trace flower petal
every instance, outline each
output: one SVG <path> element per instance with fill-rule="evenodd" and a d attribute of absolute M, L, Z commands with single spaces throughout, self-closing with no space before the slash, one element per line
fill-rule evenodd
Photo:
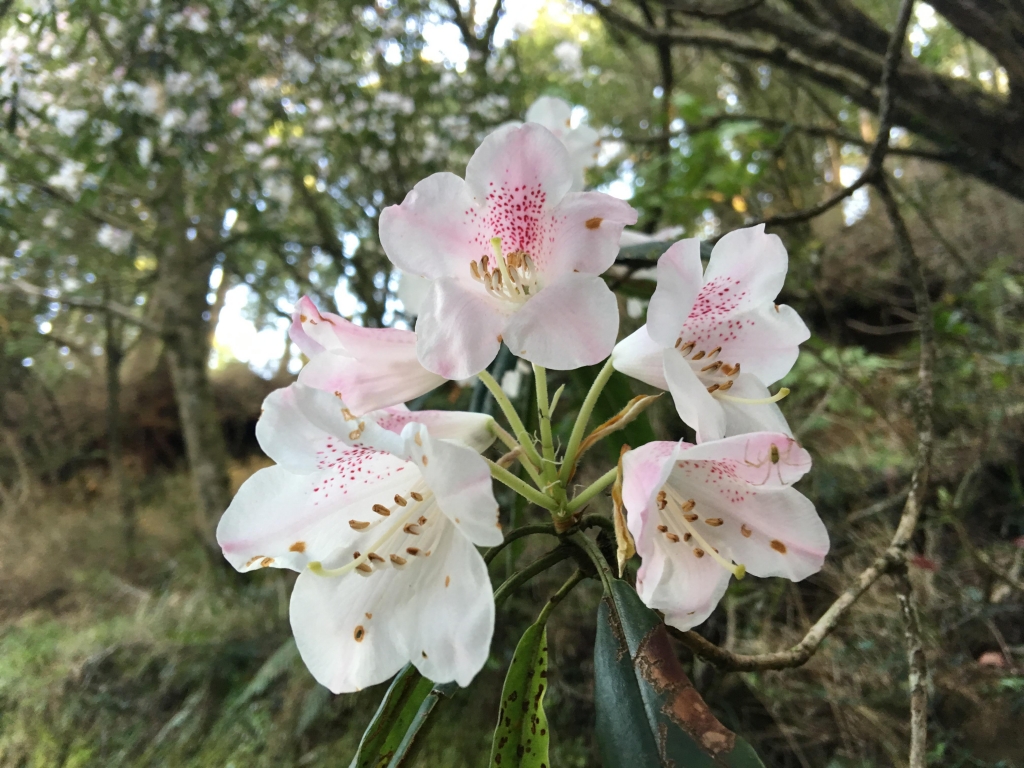
<path fill-rule="evenodd" d="M 666 379 L 678 413 L 683 422 L 695 430 L 698 443 L 721 438 L 725 435 L 726 423 L 725 414 L 719 401 L 712 397 L 691 367 L 688 361 L 672 347 L 663 351 L 663 363 Z"/>
<path fill-rule="evenodd" d="M 331 322 L 325 322 L 325 316 L 321 314 L 316 306 L 308 296 L 303 296 L 296 305 L 292 315 L 292 323 L 289 329 L 289 336 L 305 355 L 310 358 L 326 349 L 334 348 L 340 346 L 340 342 L 334 332 Z M 328 313 L 326 317 L 332 320 L 343 319 L 339 316 Z"/>
<path fill-rule="evenodd" d="M 418 357 L 425 368 L 447 379 L 463 379 L 479 373 L 494 359 L 500 347 L 500 339 L 506 318 L 495 306 L 494 302 L 481 293 L 469 290 L 455 279 L 445 278 L 435 282 L 423 306 L 416 325 Z"/>
<path fill-rule="evenodd" d="M 313 388 L 341 393 L 345 403 L 355 415 L 359 415 L 407 401 L 424 394 L 443 384 L 446 379 L 423 368 L 416 355 L 416 337 L 412 332 L 408 332 L 407 340 L 396 337 L 381 340 L 379 354 L 357 359 L 337 350 L 330 350 L 315 356 L 300 371 L 298 381 Z"/>
<path fill-rule="evenodd" d="M 664 347 L 673 347 L 680 335 L 689 316 L 703 284 L 699 240 L 691 238 L 679 241 L 673 245 L 659 258 L 657 266 L 657 286 L 649 304 L 647 320 L 649 336 Z"/>
<path fill-rule="evenodd" d="M 572 176 L 568 152 L 564 144 L 547 129 L 535 123 L 520 125 L 505 125 L 489 134 L 474 153 L 467 166 L 466 183 L 477 200 L 483 201 L 500 191 L 536 200 L 547 210 L 551 210 L 561 201 L 572 185 Z M 494 231 L 491 236 L 500 236 L 505 233 Z"/>
<path fill-rule="evenodd" d="M 623 502 L 627 510 L 627 527 L 637 543 L 650 537 L 650 529 L 655 524 L 650 513 L 657 493 L 664 484 L 673 465 L 672 459 L 679 448 L 679 444 L 669 441 L 655 441 L 629 451 L 622 456 L 623 474 Z"/>
<path fill-rule="evenodd" d="M 783 433 L 767 431 L 740 435 L 706 443 L 687 449 L 684 456 L 687 461 L 713 461 L 726 468 L 729 475 L 757 486 L 786 486 L 795 483 L 810 470 L 812 463 L 809 453 L 791 437 Z M 773 454 L 778 456 L 778 462 L 772 460 Z"/>
<path fill-rule="evenodd" d="M 550 223 L 532 255 L 542 276 L 550 281 L 572 271 L 600 274 L 612 266 L 619 251 L 619 243 L 623 227 L 637 222 L 637 212 L 627 203 L 602 192 L 575 192 L 567 195 L 551 214 Z"/>
<path fill-rule="evenodd" d="M 439 508 L 464 536 L 478 546 L 494 546 L 503 540 L 498 514 L 498 505 L 494 497 L 490 469 L 483 457 L 473 449 L 457 443 L 432 437 L 427 428 L 420 424 L 408 424 L 401 434 L 405 445 L 405 457 L 418 466 L 428 487 L 434 494 Z"/>
<path fill-rule="evenodd" d="M 525 115 L 525 121 L 529 123 L 536 123 L 543 126 L 559 137 L 570 130 L 572 106 L 561 98 L 550 96 L 541 96 L 530 106 Z"/>
<path fill-rule="evenodd" d="M 416 423 L 426 426 L 432 438 L 450 440 L 468 446 L 480 454 L 495 441 L 494 418 L 486 414 L 469 412 L 428 410 L 416 411 L 388 409 L 386 413 L 377 416 L 377 422 L 383 429 L 400 434 L 408 423 Z"/>
<path fill-rule="evenodd" d="M 434 279 L 451 275 L 468 276 L 468 263 L 480 257 L 481 246 L 475 243 L 478 231 L 475 213 L 478 204 L 465 181 L 452 173 L 436 173 L 417 183 L 400 205 L 387 207 L 381 213 L 379 221 L 379 235 L 381 244 L 389 259 L 405 272 Z"/>
<path fill-rule="evenodd" d="M 647 326 L 643 326 L 632 334 L 616 344 L 612 352 L 613 367 L 620 372 L 663 390 L 668 390 L 669 386 L 665 378 L 664 368 L 662 356 L 664 351 L 662 346 L 649 337 Z"/>
<path fill-rule="evenodd" d="M 709 329 L 710 334 L 706 342 L 709 348 L 722 345 L 721 358 L 741 363 L 744 371 L 754 375 L 764 384 L 771 384 L 779 380 L 791 370 L 799 355 L 799 345 L 810 338 L 810 332 L 796 311 L 788 305 L 767 304 L 733 318 L 716 329 Z"/>
<path fill-rule="evenodd" d="M 780 408 L 776 403 L 748 404 L 722 398 L 718 400 L 724 412 L 726 421 L 725 435 L 738 435 L 757 432 L 779 432 L 791 436 L 792 432 Z M 732 397 L 757 400 L 770 398 L 771 392 L 751 373 L 742 373 L 736 379 L 727 394 Z"/>
<path fill-rule="evenodd" d="M 739 229 L 725 234 L 714 246 L 704 278 L 705 290 L 715 285 L 730 286 L 740 295 L 738 310 L 753 309 L 774 301 L 783 286 L 788 267 L 788 254 L 779 236 L 766 234 L 762 225 Z"/>
<path fill-rule="evenodd" d="M 568 273 L 530 298 L 508 321 L 503 330 L 504 341 L 515 354 L 541 366 L 557 370 L 567 370 L 598 363 L 609 355 L 614 347 L 619 321 L 617 300 L 603 280 L 595 275 Z"/>
<path fill-rule="evenodd" d="M 296 398 L 296 389 L 292 386 L 272 391 L 264 400 L 261 415 L 256 425 L 256 437 L 262 450 L 278 464 L 297 474 L 314 472 L 321 464 L 323 450 L 330 441 L 330 434 L 311 422 L 301 413 Z"/>

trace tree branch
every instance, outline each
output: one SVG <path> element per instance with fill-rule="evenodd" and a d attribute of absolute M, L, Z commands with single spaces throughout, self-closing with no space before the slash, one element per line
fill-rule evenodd
<path fill-rule="evenodd" d="M 918 615 L 913 600 L 912 587 L 907 574 L 905 564 L 895 572 L 897 594 L 905 626 L 905 633 L 909 666 L 910 712 L 911 737 L 909 761 L 909 768 L 927 768 L 927 711 L 928 703 L 927 680 L 927 663 L 922 644 Z"/>
<path fill-rule="evenodd" d="M 130 308 L 112 301 L 107 302 L 73 296 L 59 295 L 53 296 L 44 289 L 20 279 L 15 279 L 8 285 L 0 284 L 0 293 L 13 293 L 18 292 L 22 294 L 58 302 L 81 308 L 106 312 L 114 315 L 149 332 L 159 335 L 163 335 L 163 328 L 159 325 L 134 313 Z"/>

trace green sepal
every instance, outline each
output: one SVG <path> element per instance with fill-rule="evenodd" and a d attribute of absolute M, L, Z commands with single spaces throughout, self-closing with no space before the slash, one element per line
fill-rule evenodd
<path fill-rule="evenodd" d="M 624 581 L 615 580 L 599 606 L 595 652 L 595 693 L 597 741 L 605 768 L 635 768 L 639 766 L 670 766 L 690 768 L 764 768 L 763 764 L 747 742 L 727 729 L 717 720 L 685 674 L 671 646 L 665 625 L 656 614 L 645 606 L 633 588 Z"/>
<path fill-rule="evenodd" d="M 499 768 L 550 768 L 548 719 L 542 706 L 547 684 L 548 654 L 545 623 L 535 623 L 528 628 L 518 643 L 503 686 L 498 721 L 494 734 L 489 765 Z"/>

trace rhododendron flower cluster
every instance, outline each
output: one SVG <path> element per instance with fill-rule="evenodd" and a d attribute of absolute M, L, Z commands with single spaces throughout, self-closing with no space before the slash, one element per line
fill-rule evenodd
<path fill-rule="evenodd" d="M 790 371 L 809 332 L 793 308 L 776 304 L 789 264 L 782 242 L 759 226 L 725 234 L 704 269 L 697 240 L 680 240 L 657 260 L 657 285 L 643 326 L 617 344 L 619 301 L 602 275 L 616 260 L 624 227 L 637 223 L 637 213 L 627 203 L 596 191 L 573 191 L 582 177 L 577 143 L 596 144 L 597 133 L 568 131 L 569 106 L 550 99 L 537 104 L 524 124 L 506 124 L 484 138 L 461 178 L 449 172 L 430 175 L 380 215 L 380 243 L 397 270 L 423 278 L 428 287 L 414 330 L 363 327 L 301 299 L 294 312 L 291 337 L 308 359 L 296 383 L 269 396 L 256 431 L 261 445 L 277 465 L 257 472 L 243 485 L 222 520 L 217 535 L 227 559 L 240 571 L 271 567 L 298 570 L 290 611 L 298 649 L 315 678 L 334 691 L 352 691 L 382 681 L 410 663 L 432 681 L 467 685 L 488 658 L 496 606 L 481 546 L 501 547 L 504 540 L 491 481 L 498 480 L 551 517 L 553 532 L 588 559 L 608 590 L 613 576 L 601 550 L 585 534 L 582 512 L 613 484 L 618 555 L 624 562 L 636 552 L 635 590 L 640 599 L 676 628 L 689 629 L 708 618 L 734 578 L 751 575 L 802 580 L 821 568 L 830 540 L 810 500 L 791 486 L 811 468 L 811 458 L 794 438 L 778 405 L 788 389 L 768 390 Z M 641 395 L 586 437 L 588 421 L 614 369 L 665 391 L 696 442 L 666 439 L 634 447 L 596 481 L 581 489 L 572 484 L 582 453 L 642 414 L 657 398 Z M 411 411 L 404 405 L 446 382 L 476 375 L 498 403 L 510 429 L 501 428 L 490 416 L 454 411 Z M 570 370 L 602 362 L 563 448 L 557 448 L 551 418 L 563 390 L 548 395 L 547 369 Z M 502 345 L 534 367 L 539 430 L 531 434 L 510 398 L 487 370 Z M 496 436 L 508 453 L 484 457 Z M 508 469 L 519 461 L 525 478 Z"/>

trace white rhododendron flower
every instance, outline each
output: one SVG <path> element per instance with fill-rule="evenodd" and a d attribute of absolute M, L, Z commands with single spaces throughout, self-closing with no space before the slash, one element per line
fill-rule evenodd
<path fill-rule="evenodd" d="M 428 278 L 433 282 L 416 324 L 418 358 L 427 369 L 448 379 L 462 379 L 480 372 L 493 360 L 503 340 L 516 355 L 542 366 L 564 370 L 597 363 L 611 352 L 618 329 L 617 299 L 599 275 L 615 261 L 622 227 L 636 222 L 636 213 L 628 204 L 599 192 L 571 193 L 572 173 L 568 150 L 549 130 L 534 124 L 501 127 L 486 138 L 468 163 L 465 181 L 452 173 L 437 173 L 418 183 L 401 204 L 384 209 L 380 217 L 380 240 L 390 260 L 403 271 Z"/>
<path fill-rule="evenodd" d="M 663 612 L 667 623 L 684 631 L 705 621 L 724 594 L 733 575 L 777 576 L 799 581 L 820 570 L 829 547 L 828 533 L 810 501 L 790 486 L 810 469 L 811 457 L 790 436 L 774 433 L 755 433 L 694 445 L 683 442 L 652 442 L 623 455 L 623 501 L 627 510 L 627 525 L 643 562 L 636 579 L 637 592 L 649 607 Z"/>
<path fill-rule="evenodd" d="M 779 237 L 765 234 L 763 225 L 727 233 L 715 246 L 703 276 L 698 240 L 690 239 L 677 242 L 657 261 L 658 284 L 649 306 L 646 325 L 619 343 L 612 356 L 615 369 L 670 392 L 682 420 L 696 430 L 698 442 L 749 432 L 764 431 L 791 432 L 775 402 L 787 391 L 772 397 L 766 387 L 788 374 L 799 354 L 798 345 L 809 338 L 809 330 L 793 308 L 774 304 L 788 270 L 788 255 Z"/>
<path fill-rule="evenodd" d="M 572 191 L 582 191 L 585 186 L 585 170 L 596 165 L 600 148 L 600 137 L 597 131 L 590 126 L 581 124 L 575 128 L 571 127 L 572 105 L 558 97 L 542 96 L 533 103 L 526 113 L 524 121 L 541 125 L 553 133 L 568 149 L 573 175 Z"/>
<path fill-rule="evenodd" d="M 475 546 L 493 546 L 503 541 L 489 467 L 479 452 L 492 443 L 491 417 L 459 412 L 412 412 L 400 407 L 354 417 L 333 394 L 294 384 L 268 396 L 256 431 L 261 447 L 278 465 L 258 471 L 243 484 L 220 522 L 216 535 L 226 558 L 239 572 L 271 566 L 300 571 L 291 599 L 290 617 L 299 652 L 315 678 L 334 692 L 351 692 L 386 680 L 410 661 L 430 680 L 467 685 L 487 660 L 494 621 L 494 604 L 487 568 Z"/>
<path fill-rule="evenodd" d="M 357 415 L 405 402 L 428 392 L 443 383 L 446 379 L 425 369 L 416 357 L 416 336 L 413 332 L 394 328 L 366 328 L 355 324 L 336 314 L 320 312 L 309 297 L 304 297 L 297 303 L 289 333 L 291 339 L 310 360 L 300 372 L 299 381 L 308 386 L 340 394 L 349 409 Z"/>

